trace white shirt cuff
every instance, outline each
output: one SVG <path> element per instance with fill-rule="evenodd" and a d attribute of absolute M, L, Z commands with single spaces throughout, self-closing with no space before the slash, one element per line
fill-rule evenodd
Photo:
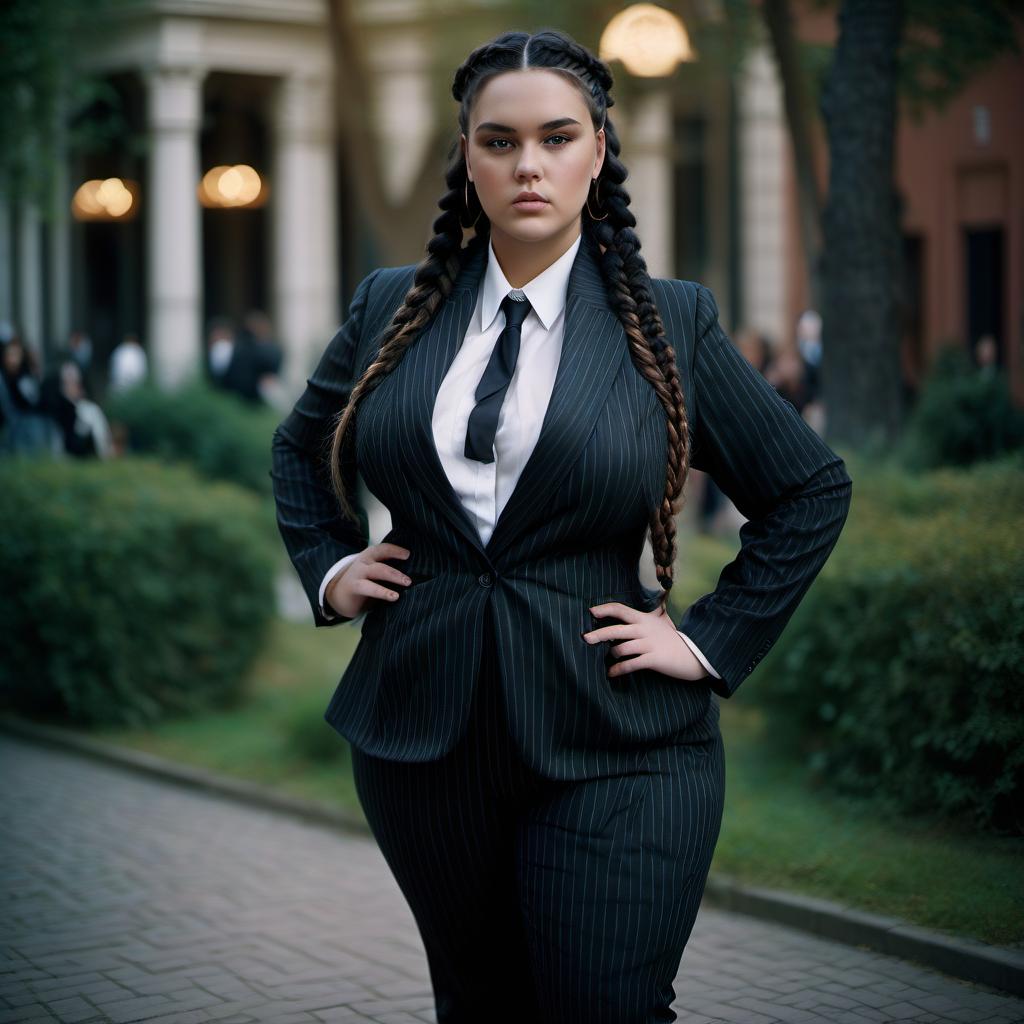
<path fill-rule="evenodd" d="M 325 592 L 330 582 L 353 562 L 362 552 L 356 552 L 339 560 L 330 567 L 324 577 L 319 588 L 318 601 L 322 614 L 329 620 L 339 618 L 339 616 L 335 611 L 325 604 Z"/>
<path fill-rule="evenodd" d="M 677 630 L 680 636 L 697 658 L 709 674 L 716 678 L 720 679 L 721 677 L 709 663 L 695 643 L 681 631 Z"/>

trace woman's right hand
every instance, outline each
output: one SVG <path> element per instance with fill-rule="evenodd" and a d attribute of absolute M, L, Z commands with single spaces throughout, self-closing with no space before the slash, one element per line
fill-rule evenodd
<path fill-rule="evenodd" d="M 336 613 L 344 617 L 352 618 L 364 611 L 370 600 L 374 598 L 391 601 L 397 600 L 399 593 L 375 581 L 385 581 L 406 586 L 412 582 L 402 571 L 385 563 L 382 559 L 409 558 L 409 549 L 390 543 L 381 543 L 367 547 L 329 583 L 325 592 L 325 600 Z"/>

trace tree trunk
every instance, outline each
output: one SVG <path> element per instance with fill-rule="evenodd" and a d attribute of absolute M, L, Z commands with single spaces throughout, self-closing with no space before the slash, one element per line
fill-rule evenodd
<path fill-rule="evenodd" d="M 431 235 L 430 219 L 423 217 L 445 192 L 446 149 L 457 136 L 452 122 L 438 125 L 426 150 L 426 157 L 410 192 L 399 204 L 389 200 L 384 187 L 385 176 L 380 164 L 379 145 L 373 126 L 373 109 L 370 73 L 364 55 L 365 46 L 353 15 L 351 0 L 329 0 L 328 11 L 335 70 L 334 112 L 342 154 L 349 176 L 386 265 L 400 265 L 419 261 L 426 256 L 425 246 Z M 442 211 L 435 208 L 435 218 Z"/>
<path fill-rule="evenodd" d="M 828 418 L 828 440 L 858 446 L 892 443 L 898 433 L 901 415 L 900 341 L 897 308 L 901 260 L 900 231 L 893 169 L 897 92 L 897 58 L 904 18 L 903 0 L 843 0 L 839 16 L 840 35 L 821 104 L 828 131 L 830 158 L 829 190 L 823 220 L 823 352 L 822 375 Z"/>
<path fill-rule="evenodd" d="M 799 62 L 789 0 L 766 0 L 761 10 L 769 33 L 783 90 L 784 104 L 793 155 L 797 189 L 800 234 L 806 260 L 811 308 L 820 310 L 822 301 L 819 268 L 821 244 L 821 211 L 822 201 L 816 179 L 811 138 L 811 110 L 807 98 L 804 73 Z"/>

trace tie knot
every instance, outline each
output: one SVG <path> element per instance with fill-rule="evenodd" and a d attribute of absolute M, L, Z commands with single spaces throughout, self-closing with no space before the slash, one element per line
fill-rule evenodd
<path fill-rule="evenodd" d="M 501 301 L 501 308 L 505 315 L 505 326 L 520 328 L 531 308 L 529 300 L 525 298 L 518 300 L 510 293 Z"/>

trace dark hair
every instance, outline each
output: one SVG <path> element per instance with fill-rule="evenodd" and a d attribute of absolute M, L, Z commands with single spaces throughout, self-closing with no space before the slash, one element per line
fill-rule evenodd
<path fill-rule="evenodd" d="M 536 33 L 508 32 L 473 50 L 455 74 L 451 93 L 460 104 L 459 126 L 468 135 L 469 115 L 479 90 L 490 77 L 509 71 L 540 68 L 564 73 L 583 95 L 596 131 L 604 128 L 607 140 L 605 158 L 592 197 L 584 208 L 582 231 L 590 234 L 603 251 L 600 262 L 610 301 L 624 328 L 635 367 L 653 387 L 666 413 L 668 441 L 665 491 L 659 505 L 651 510 L 650 532 L 657 573 L 663 588 L 660 603 L 665 605 L 672 582 L 676 551 L 675 524 L 689 463 L 687 414 L 673 348 L 668 342 L 654 298 L 627 192 L 622 186 L 629 172 L 619 159 L 620 143 L 607 111 L 614 103 L 609 94 L 613 80 L 607 65 L 565 33 L 550 28 Z M 330 458 L 333 485 L 346 516 L 357 519 L 345 492 L 340 459 L 348 428 L 361 398 L 398 365 L 405 351 L 447 298 L 470 253 L 487 242 L 491 225 L 484 211 L 467 209 L 467 165 L 457 140 L 450 153 L 446 181 L 449 190 L 437 201 L 442 212 L 433 223 L 434 235 L 426 244 L 426 257 L 417 265 L 412 286 L 382 336 L 379 353 L 353 388 L 335 430 Z M 463 247 L 464 229 L 473 228 L 474 238 Z M 598 194 L 601 198 L 596 221 L 590 214 Z"/>

